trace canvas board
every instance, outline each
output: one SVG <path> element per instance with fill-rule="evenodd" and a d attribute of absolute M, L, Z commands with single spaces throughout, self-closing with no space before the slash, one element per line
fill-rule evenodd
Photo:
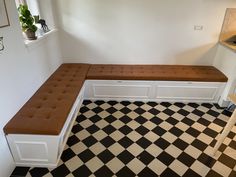
<path fill-rule="evenodd" d="M 7 12 L 5 0 L 0 0 L 0 27 L 10 26 L 9 25 L 9 21 Z"/>

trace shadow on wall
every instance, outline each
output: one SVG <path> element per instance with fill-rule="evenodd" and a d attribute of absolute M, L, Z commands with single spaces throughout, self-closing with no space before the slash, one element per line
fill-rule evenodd
<path fill-rule="evenodd" d="M 101 63 L 108 63 L 110 62 L 108 58 L 106 58 L 106 56 L 101 53 L 101 49 L 100 51 L 97 46 L 94 46 L 94 44 L 80 38 L 79 37 L 69 33 L 64 30 L 61 30 L 60 33 L 61 42 L 63 43 L 63 41 L 70 41 L 70 45 L 63 45 L 62 52 L 65 55 L 62 57 L 70 62 L 73 62 L 78 63 L 76 62 L 91 63 L 96 63 L 96 58 L 99 58 Z M 85 58 L 82 56 L 86 56 Z M 100 60 L 103 59 L 102 61 Z M 75 57 L 76 55 L 76 59 Z"/>
<path fill-rule="evenodd" d="M 192 48 L 192 49 L 184 51 L 181 53 L 177 54 L 175 59 L 175 63 L 183 63 L 187 65 L 212 65 L 213 62 L 217 51 L 217 44 L 208 44 L 206 45 L 200 46 L 196 48 Z M 191 61 L 188 60 L 191 59 Z"/>

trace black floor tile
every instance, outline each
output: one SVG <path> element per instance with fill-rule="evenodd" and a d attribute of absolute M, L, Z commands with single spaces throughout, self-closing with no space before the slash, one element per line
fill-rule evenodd
<path fill-rule="evenodd" d="M 109 135 L 116 131 L 116 129 L 111 125 L 107 125 L 109 126 L 104 127 L 102 130 Z"/>
<path fill-rule="evenodd" d="M 134 143 L 134 142 L 127 137 L 126 136 L 124 137 L 118 141 L 119 144 L 125 148 L 127 148 Z"/>
<path fill-rule="evenodd" d="M 64 163 L 65 162 L 72 158 L 77 154 L 73 153 L 75 152 L 73 151 L 69 148 L 65 150 L 64 150 L 62 154 L 61 159 Z"/>
<path fill-rule="evenodd" d="M 125 164 L 128 164 L 132 159 L 133 161 L 134 157 L 131 153 L 126 150 L 124 151 L 117 156 L 120 160 L 121 161 Z"/>
<path fill-rule="evenodd" d="M 195 159 L 186 153 L 184 152 L 182 152 L 178 157 L 177 159 L 184 164 L 189 167 L 195 162 Z"/>
<path fill-rule="evenodd" d="M 229 157 L 229 156 L 225 154 L 220 154 L 222 155 L 218 158 L 218 162 L 219 161 L 224 164 L 228 167 L 232 168 L 233 169 L 234 168 L 236 164 L 236 160 L 231 157 Z"/>
<path fill-rule="evenodd" d="M 151 145 L 153 143 L 151 142 L 145 138 L 143 137 L 139 139 L 136 143 L 141 147 L 144 149 L 145 149 Z"/>
<path fill-rule="evenodd" d="M 109 150 L 106 150 L 102 152 L 98 155 L 98 157 L 103 163 L 107 163 L 108 162 L 115 157 Z"/>
<path fill-rule="evenodd" d="M 165 130 L 162 128 L 158 126 L 156 127 L 151 131 L 160 136 L 164 135 L 167 131 L 168 130 Z"/>
<path fill-rule="evenodd" d="M 78 155 L 79 158 L 85 163 L 94 157 L 95 157 L 94 153 L 88 149 L 86 149 L 86 150 L 79 154 Z"/>
<path fill-rule="evenodd" d="M 135 177 L 136 176 L 135 173 L 128 168 L 126 167 L 122 168 L 116 175 L 118 177 Z"/>
<path fill-rule="evenodd" d="M 169 168 L 168 168 L 159 176 L 162 177 L 179 177 L 179 175 Z"/>
<path fill-rule="evenodd" d="M 184 151 L 188 146 L 189 144 L 184 141 L 180 139 L 178 139 L 174 141 L 173 144 L 174 145 L 180 149 Z"/>
<path fill-rule="evenodd" d="M 138 159 L 144 163 L 146 165 L 147 165 L 155 158 L 147 152 L 145 151 L 143 151 L 138 157 Z"/>
<path fill-rule="evenodd" d="M 118 130 L 123 133 L 125 135 L 126 135 L 133 131 L 131 128 L 126 125 L 125 125 Z"/>
<path fill-rule="evenodd" d="M 34 169 L 30 170 L 30 173 L 32 177 L 41 177 L 47 174 L 48 172 L 49 174 L 49 170 L 46 168 L 32 168 Z"/>
<path fill-rule="evenodd" d="M 163 163 L 167 166 L 168 166 L 176 159 L 164 151 L 157 157 L 162 163 Z"/>
<path fill-rule="evenodd" d="M 210 168 L 212 168 L 216 161 L 215 159 L 208 155 L 204 153 L 203 153 L 198 157 L 198 161 L 199 161 L 204 164 Z"/>
<path fill-rule="evenodd" d="M 183 176 L 184 177 L 203 177 L 201 176 L 197 173 L 194 171 L 190 169 L 188 170 L 187 170 Z M 215 177 L 217 177 L 216 175 Z M 213 176 L 212 175 L 212 177 L 213 177 Z"/>
<path fill-rule="evenodd" d="M 81 141 L 88 147 L 93 145 L 98 141 L 92 136 L 90 136 L 85 139 Z"/>
<path fill-rule="evenodd" d="M 143 136 L 147 134 L 150 130 L 143 126 L 140 126 L 136 129 L 134 130 L 139 133 L 139 134 Z"/>
<path fill-rule="evenodd" d="M 197 139 L 195 139 L 192 143 L 191 145 L 202 151 L 204 151 L 207 147 L 208 145 Z"/>
<path fill-rule="evenodd" d="M 72 136 L 68 138 L 67 144 L 68 146 L 72 146 L 76 144 L 80 141 L 75 135 L 72 135 Z"/>
<path fill-rule="evenodd" d="M 30 168 L 28 167 L 16 167 L 12 173 L 11 175 L 14 176 L 26 176 L 26 175 L 28 172 Z"/>
<path fill-rule="evenodd" d="M 167 148 L 170 144 L 169 142 L 162 138 L 159 138 L 158 140 L 153 143 L 159 147 L 159 148 L 163 149 L 163 150 Z"/>
<path fill-rule="evenodd" d="M 179 129 L 180 128 L 173 127 L 168 131 L 178 137 L 179 136 L 180 136 L 185 132 Z"/>
<path fill-rule="evenodd" d="M 113 172 L 106 166 L 101 167 L 98 171 L 95 172 L 95 176 L 98 177 L 104 177 L 104 176 L 108 177 L 112 177 L 113 176 Z"/>
<path fill-rule="evenodd" d="M 208 177 L 221 177 L 223 176 L 218 173 L 212 170 L 205 176 Z M 186 175 L 186 177 L 187 177 L 187 176 Z"/>
<path fill-rule="evenodd" d="M 63 164 L 61 165 L 55 169 L 51 171 L 51 173 L 53 176 L 54 177 L 64 177 L 68 175 L 69 173 L 70 175 L 70 172 L 66 166 L 67 165 Z"/>
<path fill-rule="evenodd" d="M 86 165 L 82 165 L 84 166 L 81 166 L 73 172 L 71 173 L 76 177 L 78 177 L 82 175 L 82 173 L 84 177 L 85 176 L 86 177 L 91 175 L 92 173 L 88 168 Z"/>
<path fill-rule="evenodd" d="M 138 175 L 140 177 L 158 177 L 158 175 L 148 168 L 147 167 L 143 169 Z"/>
<path fill-rule="evenodd" d="M 111 138 L 112 137 L 107 136 L 107 137 L 103 139 L 100 141 L 104 146 L 108 148 L 109 147 L 115 143 L 116 141 Z"/>

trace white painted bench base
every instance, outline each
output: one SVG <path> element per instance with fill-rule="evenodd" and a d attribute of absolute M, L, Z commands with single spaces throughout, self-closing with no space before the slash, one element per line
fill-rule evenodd
<path fill-rule="evenodd" d="M 85 88 L 83 87 L 80 92 L 73 106 L 69 115 L 61 132 L 58 136 L 42 135 L 14 134 L 10 134 L 6 135 L 7 140 L 13 157 L 15 162 L 16 166 L 43 167 L 53 168 L 56 167 L 60 159 L 62 153 L 66 144 L 68 138 L 77 116 L 80 108 L 83 101 L 83 96 Z"/>
<path fill-rule="evenodd" d="M 57 166 L 66 143 L 82 103 L 83 99 L 96 100 L 114 100 L 145 101 L 143 102 L 150 101 L 160 102 L 164 101 L 171 102 L 194 102 L 217 103 L 225 86 L 225 83 L 211 82 L 204 82 L 158 81 L 144 81 L 100 80 L 87 80 L 80 92 L 73 106 L 61 133 L 57 136 L 41 135 L 10 134 L 6 135 L 11 152 L 17 166 L 44 167 L 53 168 Z"/>
<path fill-rule="evenodd" d="M 119 100 L 141 101 L 170 102 L 184 102 L 213 103 L 217 103 L 225 86 L 225 83 L 215 82 L 196 82 L 174 81 L 135 81 L 113 80 L 87 80 L 86 82 L 85 99 L 94 100 L 99 100 L 97 99 L 106 100 Z"/>

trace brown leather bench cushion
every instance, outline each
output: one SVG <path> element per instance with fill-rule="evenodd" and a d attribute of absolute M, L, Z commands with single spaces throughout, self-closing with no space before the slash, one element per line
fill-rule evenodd
<path fill-rule="evenodd" d="M 88 70 L 91 65 L 85 64 L 62 64 L 51 76 L 39 89 L 32 97 L 20 110 L 7 124 L 4 128 L 4 132 L 7 134 L 25 134 L 58 135 L 61 131 L 67 118 L 70 111 L 83 85 Z"/>
<path fill-rule="evenodd" d="M 7 124 L 4 128 L 4 132 L 7 134 L 30 134 L 53 135 L 58 135 L 61 131 L 70 111 L 83 84 L 85 79 L 120 80 L 156 80 L 179 81 L 191 81 L 226 82 L 227 80 L 226 76 L 214 67 L 210 66 L 183 66 L 173 65 L 175 66 L 167 65 L 100 65 L 78 64 L 62 64 L 52 75 L 20 110 Z"/>
<path fill-rule="evenodd" d="M 87 75 L 87 79 L 102 80 L 151 80 L 174 81 L 190 81 L 211 82 L 227 82 L 227 77 L 221 72 L 213 66 L 198 66 L 176 65 L 108 65 L 98 64 L 96 65 L 91 65 L 91 66 Z"/>

